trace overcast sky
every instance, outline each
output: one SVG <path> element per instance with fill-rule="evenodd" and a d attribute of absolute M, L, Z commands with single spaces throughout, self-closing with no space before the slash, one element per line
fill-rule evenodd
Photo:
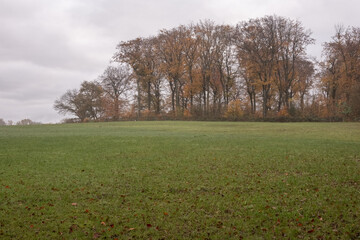
<path fill-rule="evenodd" d="M 53 102 L 68 89 L 79 88 L 80 83 L 85 80 L 94 80 L 100 75 L 108 64 L 115 51 L 117 43 L 141 36 L 156 35 L 160 29 L 175 27 L 181 24 L 187 24 L 201 20 L 210 19 L 220 24 L 235 24 L 241 21 L 273 14 L 301 21 L 305 27 L 313 32 L 312 37 L 316 39 L 316 44 L 308 48 L 308 53 L 319 59 L 321 55 L 322 42 L 329 41 L 334 32 L 334 25 L 339 25 L 360 27 L 360 0 L 220 0 L 55 0 L 0 0 L 0 119 L 17 121 L 26 118 L 45 123 L 55 123 L 65 118 L 53 110 Z"/>

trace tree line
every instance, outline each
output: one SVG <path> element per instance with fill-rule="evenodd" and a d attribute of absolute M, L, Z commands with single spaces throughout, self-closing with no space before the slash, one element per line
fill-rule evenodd
<path fill-rule="evenodd" d="M 113 64 L 107 68 L 101 76 L 94 81 L 86 81 L 81 84 L 80 89 L 69 90 L 55 102 L 54 107 L 59 113 L 72 114 L 76 117 L 75 121 L 101 121 L 127 119 L 205 119 L 209 120 L 220 119 L 236 120 L 247 119 L 287 119 L 310 120 L 322 119 L 333 120 L 354 120 L 360 118 L 360 28 L 350 27 L 336 27 L 335 34 L 329 42 L 324 43 L 323 59 L 320 63 L 306 54 L 306 47 L 316 41 L 311 36 L 311 31 L 304 28 L 301 22 L 278 16 L 266 16 L 241 22 L 234 26 L 224 24 L 219 25 L 210 20 L 202 21 L 196 24 L 183 25 L 170 29 L 163 29 L 155 36 L 124 41 L 118 44 L 112 60 Z"/>
<path fill-rule="evenodd" d="M 30 119 L 26 118 L 19 121 L 15 123 L 15 122 L 11 120 L 5 121 L 4 119 L 0 118 L 0 126 L 4 126 L 21 125 L 39 125 L 43 123 L 39 122 L 33 121 Z"/>

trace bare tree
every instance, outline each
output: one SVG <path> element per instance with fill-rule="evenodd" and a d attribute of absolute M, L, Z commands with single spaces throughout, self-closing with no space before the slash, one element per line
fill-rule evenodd
<path fill-rule="evenodd" d="M 103 74 L 100 77 L 101 84 L 103 89 L 108 97 L 112 100 L 111 104 L 112 108 L 111 114 L 113 120 L 118 120 L 119 116 L 120 98 L 131 88 L 131 84 L 132 76 L 130 69 L 125 65 L 120 65 L 118 66 L 111 66 L 107 67 Z"/>
<path fill-rule="evenodd" d="M 223 94 L 222 93 L 225 106 L 227 108 L 228 105 L 231 98 L 232 90 L 235 86 L 235 80 L 237 76 L 237 65 L 236 58 L 235 49 L 233 41 L 233 37 L 235 29 L 229 25 L 221 25 L 217 26 L 215 35 L 216 39 L 215 55 L 214 59 L 215 63 L 215 67 L 218 73 L 221 86 Z"/>
<path fill-rule="evenodd" d="M 84 81 L 81 85 L 80 90 L 69 90 L 57 100 L 55 101 L 54 105 L 54 109 L 60 113 L 65 115 L 69 113 L 78 117 L 80 121 L 84 121 L 88 118 L 94 120 L 98 120 L 102 116 L 103 110 L 103 105 L 102 100 L 103 89 L 98 83 L 94 82 L 90 82 Z"/>
<path fill-rule="evenodd" d="M 275 77 L 275 82 L 278 87 L 278 111 L 280 111 L 282 103 L 288 110 L 291 106 L 292 100 L 296 92 L 296 81 L 298 79 L 297 65 L 306 62 L 306 54 L 305 50 L 307 45 L 314 43 L 314 39 L 310 37 L 311 33 L 309 30 L 305 30 L 300 22 L 280 17 L 276 17 L 276 35 L 278 50 L 276 61 L 277 67 Z"/>
<path fill-rule="evenodd" d="M 207 21 L 202 21 L 196 25 L 195 30 L 196 35 L 199 39 L 199 64 L 202 80 L 202 89 L 203 107 L 203 111 L 207 116 L 209 112 L 210 98 L 210 86 L 211 74 L 213 73 L 214 59 L 215 55 L 216 39 L 215 32 L 216 34 L 216 26 L 214 22 L 209 20 L 205 20 Z"/>

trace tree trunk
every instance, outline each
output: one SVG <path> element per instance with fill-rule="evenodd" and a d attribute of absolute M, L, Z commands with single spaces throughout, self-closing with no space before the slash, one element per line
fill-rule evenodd
<path fill-rule="evenodd" d="M 266 118 L 267 114 L 268 106 L 267 107 L 268 103 L 268 93 L 267 86 L 265 85 L 262 86 L 263 90 L 262 88 L 263 94 L 262 93 L 263 97 L 263 110 L 262 108 L 263 112 L 263 118 Z"/>
<path fill-rule="evenodd" d="M 113 120 L 115 121 L 119 120 L 119 96 L 115 96 L 114 103 L 114 109 Z"/>
<path fill-rule="evenodd" d="M 203 89 L 203 115 L 206 115 L 206 107 L 207 109 L 206 102 L 206 87 L 204 84 Z"/>
<path fill-rule="evenodd" d="M 140 83 L 140 79 L 137 79 L 137 93 L 138 91 L 137 98 L 137 108 L 138 106 L 137 113 L 137 119 L 139 119 L 141 114 L 141 92 Z"/>
<path fill-rule="evenodd" d="M 190 112 L 193 113 L 193 88 L 192 90 L 193 86 L 193 82 L 192 75 L 190 75 Z"/>
<path fill-rule="evenodd" d="M 283 96 L 281 91 L 279 91 L 278 107 L 277 109 L 278 113 L 281 109 L 282 102 L 283 100 Z"/>
<path fill-rule="evenodd" d="M 169 84 L 170 84 L 171 96 L 171 102 L 173 114 L 175 114 L 175 91 L 173 82 L 170 81 Z"/>
<path fill-rule="evenodd" d="M 253 94 L 253 108 L 254 106 L 253 110 L 253 114 L 257 113 L 256 112 L 256 95 L 254 91 Z"/>
<path fill-rule="evenodd" d="M 180 101 L 179 86 L 179 81 L 178 79 L 174 79 L 175 85 L 175 89 L 176 105 L 176 114 L 177 116 L 180 110 Z"/>
<path fill-rule="evenodd" d="M 155 102 L 156 106 L 156 114 L 160 114 L 160 101 L 161 103 L 160 94 L 160 90 L 158 86 L 155 86 L 155 97 L 156 101 L 155 99 L 156 103 Z"/>
<path fill-rule="evenodd" d="M 147 83 L 147 96 L 148 100 L 147 98 L 148 111 L 152 110 L 151 109 L 151 83 L 149 80 Z"/>
<path fill-rule="evenodd" d="M 301 94 L 300 99 L 300 105 L 301 111 L 303 114 L 304 108 L 304 95 L 306 94 Z"/>

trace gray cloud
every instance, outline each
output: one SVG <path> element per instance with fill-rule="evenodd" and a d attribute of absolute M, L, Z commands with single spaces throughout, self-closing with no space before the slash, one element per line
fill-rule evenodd
<path fill-rule="evenodd" d="M 306 28 L 312 29 L 313 36 L 317 41 L 316 45 L 309 47 L 309 53 L 319 58 L 321 53 L 321 44 L 325 41 L 329 41 L 334 32 L 334 25 L 339 24 L 346 26 L 360 26 L 360 20 L 357 12 L 360 7 L 360 2 L 356 0 L 240 0 L 155 0 L 151 1 L 137 0 L 62 0 L 55 1 L 40 0 L 1 0 L 0 5 L 0 118 L 18 120 L 27 117 L 36 121 L 49 122 L 57 122 L 62 118 L 52 108 L 54 100 L 63 94 L 67 89 L 78 88 L 80 83 L 85 80 L 92 80 L 102 73 L 115 51 L 116 43 L 142 36 L 156 35 L 160 29 L 174 27 L 180 24 L 186 24 L 203 19 L 211 19 L 219 23 L 235 24 L 240 21 L 274 14 L 300 20 Z"/>

